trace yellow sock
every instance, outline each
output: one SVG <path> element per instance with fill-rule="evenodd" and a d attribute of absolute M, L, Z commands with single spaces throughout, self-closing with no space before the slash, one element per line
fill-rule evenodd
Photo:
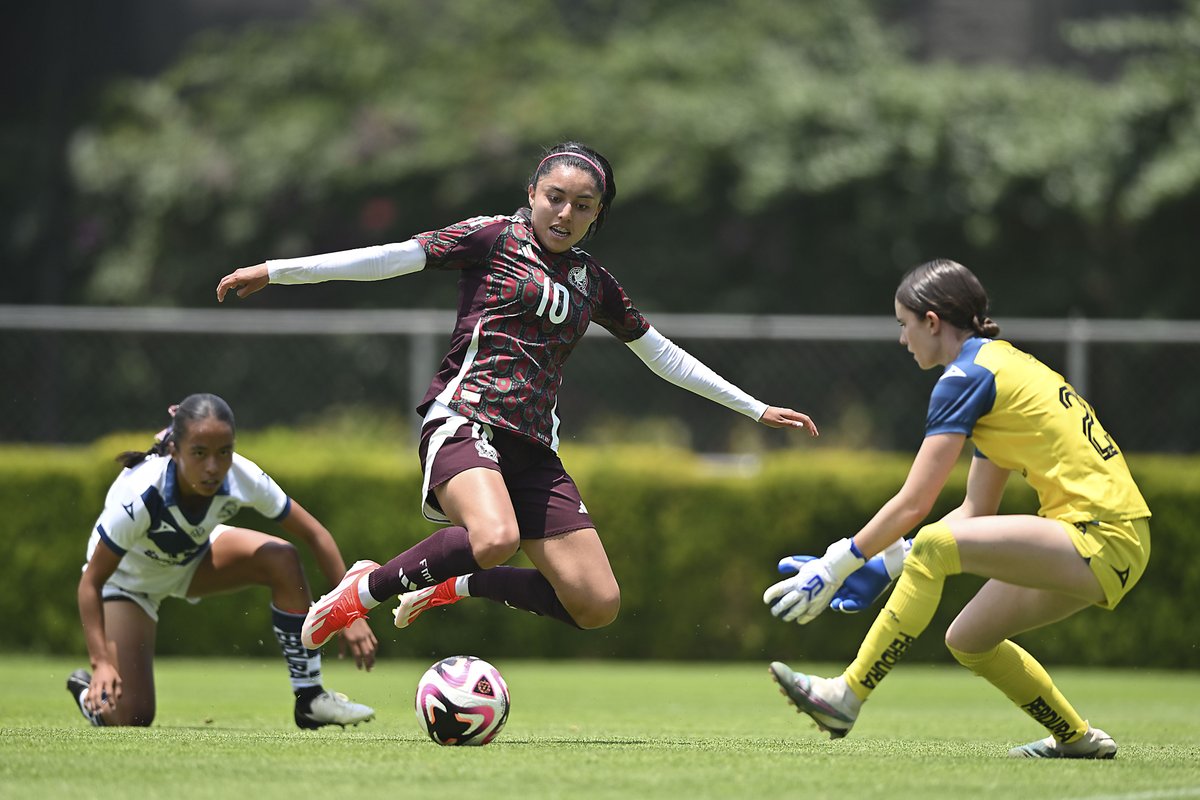
<path fill-rule="evenodd" d="M 1087 732 L 1088 726 L 1057 688 L 1048 673 L 1037 660 L 1014 642 L 1006 640 L 994 649 L 986 653 L 970 654 L 948 648 L 958 662 L 999 689 L 1013 702 L 1064 744 L 1069 744 Z"/>
<path fill-rule="evenodd" d="M 905 561 L 904 569 L 893 592 L 864 639 L 857 656 L 843 674 L 849 687 L 859 699 L 865 700 L 929 624 L 940 600 L 946 576 L 961 573 L 957 544 L 945 523 L 935 523 L 921 529 L 913 541 L 913 546 Z"/>

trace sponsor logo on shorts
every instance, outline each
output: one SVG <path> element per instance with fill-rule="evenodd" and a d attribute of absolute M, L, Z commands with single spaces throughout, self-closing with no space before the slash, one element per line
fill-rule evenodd
<path fill-rule="evenodd" d="M 1119 570 L 1110 566 L 1110 567 L 1117 575 L 1120 581 L 1122 588 L 1125 588 L 1130 575 L 1131 569 L 1127 568 L 1124 570 Z"/>
<path fill-rule="evenodd" d="M 1021 706 L 1034 720 L 1041 724 L 1059 741 L 1064 744 L 1068 744 L 1080 734 L 1076 731 L 1072 731 L 1071 726 L 1039 695 L 1036 699 L 1027 704 Z"/>
<path fill-rule="evenodd" d="M 498 452 L 494 446 L 486 440 L 481 438 L 475 441 L 475 446 L 480 457 L 486 458 L 498 464 L 499 458 Z"/>
<path fill-rule="evenodd" d="M 865 687 L 874 689 L 899 661 L 910 647 L 912 643 L 916 641 L 915 637 L 900 632 L 896 638 L 891 642 L 878 659 L 871 667 L 866 676 L 861 682 Z"/>
<path fill-rule="evenodd" d="M 588 514 L 586 507 L 582 501 L 581 501 L 579 505 L 578 513 L 583 514 Z"/>

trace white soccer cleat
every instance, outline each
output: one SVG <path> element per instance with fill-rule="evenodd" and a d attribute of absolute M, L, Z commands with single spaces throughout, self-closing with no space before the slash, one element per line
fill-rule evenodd
<path fill-rule="evenodd" d="M 294 718 L 297 725 L 303 729 L 314 729 L 329 725 L 356 725 L 374 718 L 375 710 L 369 706 L 351 701 L 345 694 L 326 691 L 314 697 L 304 709 L 301 701 L 297 701 Z"/>
<path fill-rule="evenodd" d="M 1063 758 L 1086 759 L 1113 759 L 1118 749 L 1113 738 L 1100 729 L 1089 727 L 1085 735 L 1075 742 L 1064 744 L 1056 740 L 1053 736 L 1011 749 L 1008 753 L 1009 758 Z"/>
<path fill-rule="evenodd" d="M 781 692 L 800 713 L 807 714 L 821 731 L 828 733 L 831 739 L 843 738 L 849 733 L 855 722 L 862 703 L 849 689 L 843 678 L 826 679 L 795 672 L 781 662 L 771 662 L 769 672 L 778 685 Z"/>

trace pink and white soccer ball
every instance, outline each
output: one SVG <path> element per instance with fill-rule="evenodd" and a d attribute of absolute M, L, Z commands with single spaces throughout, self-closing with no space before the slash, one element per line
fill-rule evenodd
<path fill-rule="evenodd" d="M 432 665 L 424 674 L 418 684 L 415 701 L 416 716 L 432 740 L 443 746 L 486 745 L 499 733 L 506 723 L 510 706 L 509 691 L 501 674 L 492 664 L 474 656 L 459 655 L 444 659 Z"/>

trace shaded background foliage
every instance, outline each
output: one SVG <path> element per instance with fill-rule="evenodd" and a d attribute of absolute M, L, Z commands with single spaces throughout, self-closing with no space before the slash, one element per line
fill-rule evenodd
<path fill-rule="evenodd" d="M 406 0 L 253 1 L 268 17 L 247 24 L 235 0 L 115 0 L 104 5 L 47 0 L 16 7 L 0 76 L 8 103 L 0 124 L 0 302 L 210 307 L 215 280 L 231 268 L 261 260 L 399 239 L 470 215 L 514 210 L 541 148 L 567 136 L 587 140 L 614 161 L 620 194 L 606 234 L 590 245 L 647 311 L 888 314 L 896 278 L 916 261 L 943 254 L 969 263 L 991 288 L 997 316 L 1196 318 L 1195 222 L 1200 209 L 1200 0 L 1009 0 L 972 13 L 1001 16 L 1017 8 L 1071 22 L 1038 25 L 1052 58 L 989 59 L 990 35 L 948 35 L 953 51 L 929 46 L 930 9 L 985 4 L 894 0 L 558 1 Z M 270 425 L 275 408 L 320 400 L 310 413 L 378 432 L 380 414 L 326 414 L 338 397 L 353 400 L 373 381 L 399 396 L 406 378 L 381 341 L 337 340 L 304 349 L 293 342 L 216 353 L 209 331 L 110 343 L 85 334 L 5 335 L 0 372 L 23 379 L 40 370 L 46 391 L 15 381 L 35 410 L 6 397 L 11 439 L 20 440 L 99 363 L 104 390 L 82 391 L 62 417 L 97 436 L 105 401 L 158 427 L 162 409 L 189 380 L 241 380 L 236 398 L 266 399 L 248 415 L 251 429 Z M 920 416 L 900 408 L 869 415 L 851 375 L 868 374 L 882 396 L 924 396 L 907 389 L 931 376 L 885 374 L 873 350 L 854 364 L 840 347 L 815 355 L 820 370 L 760 348 L 751 357 L 724 355 L 756 385 L 822 374 L 815 414 L 863 437 L 873 425 L 920 437 Z M 1096 366 L 1093 385 L 1126 389 L 1105 420 L 1145 418 L 1146 367 L 1153 360 L 1175 389 L 1153 422 L 1180 428 L 1194 413 L 1195 371 L 1165 348 L 1153 354 L 1128 345 Z M 451 307 L 454 282 L 411 278 L 372 286 L 323 285 L 258 295 L 250 306 Z M 618 501 L 600 504 L 624 550 L 632 612 L 616 634 L 652 647 L 656 579 L 636 515 Z M 60 479 L 26 492 L 28 533 L 0 541 L 20 549 L 13 563 L 38 564 L 48 512 L 93 519 L 104 477 L 95 469 L 74 486 Z M 668 483 L 672 501 L 648 506 L 679 530 L 694 516 L 717 526 L 705 503 L 730 502 L 730 482 L 713 480 L 700 492 Z M 338 529 L 393 535 L 386 513 L 361 526 L 335 484 L 320 475 L 297 496 L 326 496 Z M 796 508 L 793 483 L 783 481 L 745 529 L 771 530 L 791 544 L 794 531 L 778 530 L 778 508 Z M 60 613 L 43 631 L 78 650 L 69 597 L 55 595 Z M 581 412 L 631 394 L 622 378 L 573 398 Z M 664 537 L 711 559 L 736 530 L 727 524 L 708 538 Z M 596 484 L 621 497 L 628 465 L 601 462 Z M 711 583 L 685 549 L 660 554 L 704 589 Z M 855 513 L 842 495 L 813 492 L 815 516 Z M 1115 616 L 1118 625 L 1149 618 L 1165 640 L 1187 625 L 1164 614 Z M 1188 505 L 1181 500 L 1160 522 L 1186 548 Z M 329 465 L 330 447 L 307 436 L 285 452 Z M 669 426 L 703 402 L 686 397 L 643 425 Z M 226 8 L 225 24 L 193 37 L 203 6 Z M 53 451 L 14 455 L 12 472 L 33 482 L 29 464 Z M 280 374 L 305 368 L 321 385 L 299 391 Z M 745 572 L 728 578 L 739 602 L 757 602 L 739 587 L 764 581 Z M 665 485 L 657 461 L 640 487 L 659 496 Z M 304 368 L 269 357 L 283 348 L 301 352 Z M 66 424 L 52 419 L 42 440 L 63 441 Z M 1186 652 L 1171 664 L 1193 664 L 1195 642 L 1179 637 Z M 875 464 L 869 455 L 847 467 L 859 479 Z M 1191 428 L 1173 440 L 1179 449 L 1195 449 Z M 514 637 L 543 635 L 522 619 Z M 317 348 L 337 372 L 311 366 Z M 585 645 L 608 654 L 605 633 Z M 745 642 L 743 627 L 716 633 Z M 595 438 L 609 443 L 619 418 Z M 1062 638 L 1059 653 L 1087 637 Z M 55 531 L 74 540 L 75 521 Z"/>
<path fill-rule="evenodd" d="M 1197 283 L 1190 225 L 1200 214 L 1200 7 L 1197 0 L 1141 4 L 1151 14 L 1070 22 L 1054 34 L 1071 59 L 1023 65 L 937 60 L 922 52 L 914 12 L 884 1 L 736 0 L 719 3 L 531 0 L 500 5 L 479 0 L 366 0 L 309 4 L 310 11 L 200 35 L 162 73 L 111 83 L 95 94 L 58 80 L 65 99 L 100 100 L 73 111 L 43 99 L 42 128 L 26 119 L 1 126 L 13 152 L 3 203 L 12 212 L 2 244 L 11 275 L 4 302 L 209 305 L 216 277 L 233 267 L 266 259 L 393 240 L 473 214 L 508 212 L 523 202 L 523 186 L 541 148 L 567 136 L 589 141 L 613 160 L 620 192 L 609 229 L 590 246 L 647 309 L 803 313 L 885 313 L 898 273 L 934 254 L 959 258 L 983 274 L 999 310 L 1010 316 L 1192 317 Z M 382 284 L 370 292 L 335 284 L 261 296 L 260 305 L 446 306 L 453 290 L 447 282 L 408 280 Z M 1090 4 L 1051 3 L 1066 18 Z M 68 170 L 55 177 L 51 168 L 58 145 Z M 61 140 L 29 143 L 49 129 Z"/>

